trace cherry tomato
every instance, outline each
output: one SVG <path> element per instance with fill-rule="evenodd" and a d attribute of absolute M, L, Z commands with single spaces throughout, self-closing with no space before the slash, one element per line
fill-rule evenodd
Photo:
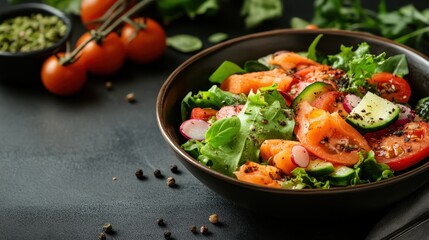
<path fill-rule="evenodd" d="M 329 162 L 350 166 L 356 164 L 359 160 L 359 151 L 363 149 L 369 152 L 370 148 L 365 138 L 355 129 L 351 126 L 336 112 L 331 114 L 325 110 L 312 107 L 306 100 L 297 106 L 295 120 L 297 124 L 294 130 L 297 138 L 306 149 L 314 155 Z"/>
<path fill-rule="evenodd" d="M 87 29 L 93 29 L 100 25 L 101 24 L 89 24 L 93 21 L 103 16 L 103 14 L 118 0 L 82 0 L 81 2 L 80 13 L 82 23 L 84 24 Z"/>
<path fill-rule="evenodd" d="M 88 43 L 83 49 L 80 55 L 80 60 L 85 64 L 88 71 L 89 72 L 96 75 L 101 75 L 105 76 L 110 75 L 116 72 L 121 68 L 124 63 L 126 55 L 125 54 L 125 47 L 116 33 L 112 32 L 100 43 L 98 43 L 94 40 Z M 78 39 L 76 47 L 83 43 L 87 40 L 91 38 L 91 34 L 87 32 Z"/>
<path fill-rule="evenodd" d="M 369 144 L 373 149 L 375 153 L 375 159 L 379 162 L 389 165 L 392 170 L 397 171 L 403 170 L 429 157 L 429 123 L 423 122 L 410 122 L 399 128 L 395 128 L 390 131 L 388 131 L 383 135 L 379 134 L 374 136 L 374 134 L 366 136 Z"/>
<path fill-rule="evenodd" d="M 380 96 L 390 101 L 400 103 L 407 103 L 410 97 L 411 93 L 411 89 L 407 81 L 404 79 L 391 73 L 383 72 L 372 75 L 374 76 L 368 82 L 372 84 L 376 84 L 378 89 L 380 93 Z"/>
<path fill-rule="evenodd" d="M 77 92 L 83 87 L 86 82 L 87 77 L 85 68 L 83 64 L 78 60 L 77 62 L 64 66 L 60 64 L 59 59 L 55 56 L 50 56 L 44 63 L 41 70 L 41 76 L 42 82 L 46 89 L 51 92 L 58 95 L 69 95 L 73 94 Z M 62 58 L 65 53 L 61 53 L 57 55 Z"/>
<path fill-rule="evenodd" d="M 142 27 L 142 29 L 136 29 L 132 24 L 126 23 L 123 27 L 121 31 L 121 39 L 126 47 L 126 54 L 129 59 L 134 62 L 142 64 L 151 62 L 161 57 L 164 52 L 166 48 L 166 35 L 164 29 L 154 20 L 150 18 L 145 18 L 141 17 L 133 19 L 133 20 L 137 25 Z"/>

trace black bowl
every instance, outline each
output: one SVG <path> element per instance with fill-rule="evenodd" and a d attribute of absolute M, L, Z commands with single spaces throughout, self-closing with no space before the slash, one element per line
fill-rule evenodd
<path fill-rule="evenodd" d="M 405 54 L 408 60 L 411 72 L 407 77 L 413 90 L 412 102 L 414 103 L 421 97 L 426 96 L 429 91 L 429 59 L 425 56 L 412 49 L 383 38 L 364 33 L 334 30 L 275 30 L 236 38 L 212 47 L 193 56 L 177 68 L 168 78 L 160 90 L 157 101 L 157 119 L 161 133 L 186 168 L 204 184 L 225 198 L 249 209 L 258 210 L 274 215 L 312 217 L 353 217 L 375 211 L 381 210 L 405 197 L 429 181 L 429 161 L 425 161 L 416 167 L 384 181 L 349 187 L 342 187 L 323 190 L 319 189 L 290 190 L 269 188 L 239 181 L 231 177 L 219 173 L 200 163 L 179 147 L 186 141 L 179 132 L 179 127 L 181 123 L 180 104 L 184 96 L 190 91 L 207 90 L 212 84 L 207 80 L 211 73 L 226 59 L 242 65 L 246 60 L 255 59 L 280 50 L 305 51 L 318 34 L 324 34 L 318 45 L 317 49 L 326 54 L 333 54 L 338 52 L 341 44 L 348 46 L 355 46 L 363 41 L 370 44 L 372 52 L 376 54 L 384 52 L 388 55 Z"/>
<path fill-rule="evenodd" d="M 0 81 L 7 83 L 11 83 L 20 85 L 23 84 L 30 84 L 32 85 L 40 83 L 40 72 L 43 62 L 50 56 L 57 52 L 65 50 L 67 42 L 70 39 L 72 31 L 72 23 L 66 14 L 59 10 L 46 4 L 40 3 L 26 3 L 13 6 L 3 9 L 0 13 L 0 22 L 12 18 L 19 16 L 28 16 L 34 13 L 39 13 L 50 16 L 54 15 L 60 18 L 68 28 L 64 36 L 52 46 L 39 50 L 28 52 L 19 52 L 15 53 L 5 52 L 0 52 Z"/>

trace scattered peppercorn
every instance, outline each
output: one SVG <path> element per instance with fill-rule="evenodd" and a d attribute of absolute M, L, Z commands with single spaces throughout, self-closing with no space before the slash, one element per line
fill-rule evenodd
<path fill-rule="evenodd" d="M 105 83 L 105 85 L 106 89 L 110 90 L 114 87 L 113 86 L 112 82 L 108 81 Z"/>
<path fill-rule="evenodd" d="M 157 178 L 162 178 L 162 175 L 160 170 L 158 169 L 157 168 L 154 172 L 154 176 Z"/>
<path fill-rule="evenodd" d="M 115 181 L 117 180 L 117 177 L 113 177 L 112 180 Z"/>
<path fill-rule="evenodd" d="M 204 225 L 203 224 L 200 228 L 200 232 L 203 234 L 207 234 L 208 232 L 208 227 Z"/>
<path fill-rule="evenodd" d="M 136 177 L 139 179 L 143 179 L 144 177 L 143 170 L 141 169 L 137 169 L 135 173 Z"/>
<path fill-rule="evenodd" d="M 175 184 L 176 183 L 174 178 L 172 177 L 168 177 L 166 182 L 169 187 L 173 187 Z"/>
<path fill-rule="evenodd" d="M 135 103 L 136 101 L 134 94 L 135 93 L 128 93 L 126 96 L 126 100 L 130 103 Z"/>
<path fill-rule="evenodd" d="M 165 226 L 165 222 L 164 222 L 163 218 L 159 218 L 158 220 L 157 218 L 157 224 L 160 226 Z"/>
<path fill-rule="evenodd" d="M 105 223 L 103 226 L 103 231 L 106 233 L 111 233 L 113 231 L 112 224 L 108 223 Z"/>
<path fill-rule="evenodd" d="M 217 214 L 211 214 L 209 217 L 209 221 L 213 224 L 217 224 L 219 219 Z"/>
<path fill-rule="evenodd" d="M 106 236 L 104 232 L 101 232 L 99 235 L 98 239 L 101 240 L 106 240 Z"/>
<path fill-rule="evenodd" d="M 195 225 L 191 225 L 190 227 L 190 231 L 193 233 L 196 233 L 197 231 L 197 227 Z"/>
<path fill-rule="evenodd" d="M 175 164 L 171 165 L 170 164 L 170 169 L 172 173 L 178 173 L 178 169 L 177 165 L 173 165 Z"/>
<path fill-rule="evenodd" d="M 164 234 L 164 238 L 168 240 L 169 239 L 171 238 L 171 232 L 169 231 L 165 231 Z"/>

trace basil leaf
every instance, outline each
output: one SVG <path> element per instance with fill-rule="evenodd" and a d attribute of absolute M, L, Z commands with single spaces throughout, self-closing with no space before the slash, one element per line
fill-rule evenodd
<path fill-rule="evenodd" d="M 227 39 L 228 39 L 228 35 L 225 33 L 215 33 L 213 34 L 208 37 L 208 41 L 211 43 L 218 43 L 223 41 Z"/>
<path fill-rule="evenodd" d="M 259 25 L 266 20 L 271 19 L 282 16 L 283 4 L 281 0 L 245 0 L 242 7 L 241 11 L 241 15 L 245 17 L 245 24 L 248 29 L 253 28 Z"/>
<path fill-rule="evenodd" d="M 240 119 L 237 117 L 228 117 L 230 118 L 225 118 L 217 121 L 213 123 L 213 124 L 208 130 L 206 133 L 205 138 L 206 143 L 209 144 L 214 147 L 218 147 L 222 145 L 226 144 L 233 140 L 235 135 L 239 132 L 241 124 Z"/>
<path fill-rule="evenodd" d="M 215 83 L 221 83 L 228 77 L 233 74 L 240 73 L 245 73 L 246 71 L 236 64 L 230 61 L 224 61 L 215 71 L 209 78 L 209 81 Z"/>
<path fill-rule="evenodd" d="M 307 21 L 301 18 L 297 17 L 292 17 L 290 23 L 291 27 L 295 29 L 305 29 L 310 23 Z"/>
<path fill-rule="evenodd" d="M 179 34 L 167 38 L 167 46 L 171 47 L 181 52 L 186 53 L 196 51 L 201 49 L 203 45 L 202 41 L 197 37 L 192 35 L 184 34 Z"/>

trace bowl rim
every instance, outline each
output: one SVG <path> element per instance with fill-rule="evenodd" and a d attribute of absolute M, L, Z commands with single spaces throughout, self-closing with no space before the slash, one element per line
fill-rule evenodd
<path fill-rule="evenodd" d="M 181 64 L 168 76 L 166 80 L 160 88 L 156 102 L 156 117 L 159 128 L 164 139 L 181 159 L 199 170 L 216 178 L 234 185 L 254 190 L 279 194 L 283 194 L 314 195 L 315 193 L 327 195 L 349 192 L 360 192 L 382 188 L 386 185 L 390 185 L 398 183 L 417 174 L 429 171 L 429 161 L 419 166 L 388 179 L 380 181 L 344 187 L 338 187 L 326 189 L 294 189 L 272 188 L 242 181 L 218 172 L 204 165 L 184 151 L 178 144 L 174 142 L 172 137 L 162 119 L 164 118 L 163 105 L 165 94 L 170 87 L 174 78 L 184 69 L 201 58 L 223 48 L 251 39 L 260 38 L 269 36 L 293 34 L 322 34 L 327 33 L 335 35 L 358 37 L 363 39 L 370 39 L 398 47 L 402 50 L 409 51 L 410 53 L 422 58 L 429 63 L 429 58 L 422 53 L 412 48 L 389 39 L 369 33 L 334 29 L 318 29 L 314 30 L 302 29 L 277 29 L 254 33 L 241 36 L 219 43 L 197 53 L 186 60 Z"/>
<path fill-rule="evenodd" d="M 0 18 L 7 16 L 4 20 L 17 16 L 21 16 L 28 15 L 34 12 L 35 13 L 42 12 L 51 15 L 59 17 L 64 23 L 68 27 L 63 37 L 54 44 L 46 48 L 28 52 L 4 52 L 0 51 L 0 56 L 7 57 L 21 57 L 34 56 L 43 53 L 58 49 L 61 46 L 71 37 L 73 25 L 71 19 L 62 11 L 56 8 L 44 3 L 21 3 L 4 9 L 0 11 Z M 18 15 L 23 12 L 25 14 Z"/>

